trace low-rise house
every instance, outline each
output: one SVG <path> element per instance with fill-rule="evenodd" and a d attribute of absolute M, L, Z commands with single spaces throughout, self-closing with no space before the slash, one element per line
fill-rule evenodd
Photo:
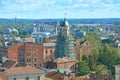
<path fill-rule="evenodd" d="M 114 47 L 119 48 L 120 48 L 120 41 L 118 40 L 116 40 L 114 44 Z"/>
<path fill-rule="evenodd" d="M 51 36 L 53 37 L 44 38 L 44 42 L 47 43 L 55 43 L 57 39 L 57 36 Z"/>
<path fill-rule="evenodd" d="M 83 75 L 85 76 L 76 77 L 75 80 L 91 80 L 89 76 L 90 75 Z"/>
<path fill-rule="evenodd" d="M 17 41 L 21 41 L 23 40 L 19 37 L 14 37 L 14 40 Z"/>
<path fill-rule="evenodd" d="M 44 80 L 45 74 L 45 72 L 44 71 L 33 67 L 27 66 L 25 64 L 21 64 L 14 61 L 7 61 L 1 65 L 0 72 L 0 76 L 1 80 Z"/>
<path fill-rule="evenodd" d="M 63 73 L 63 74 L 58 71 L 57 72 L 53 71 L 45 75 L 45 80 L 74 80 L 75 77 L 74 76 L 70 74 L 66 74 L 66 72 Z"/>
<path fill-rule="evenodd" d="M 25 37 L 24 42 L 31 42 L 35 43 L 35 38 L 31 37 L 27 38 L 26 39 Z"/>
<path fill-rule="evenodd" d="M 52 69 L 65 69 L 63 70 L 68 72 L 66 73 L 75 72 L 75 68 L 76 60 L 75 60 L 71 58 L 65 57 L 60 57 L 62 58 L 53 59 L 52 61 L 48 61 L 44 66 L 45 68 Z"/>
<path fill-rule="evenodd" d="M 76 30 L 75 32 L 74 30 L 74 34 L 76 38 L 81 38 L 85 36 L 86 36 L 86 31 L 82 31 Z"/>

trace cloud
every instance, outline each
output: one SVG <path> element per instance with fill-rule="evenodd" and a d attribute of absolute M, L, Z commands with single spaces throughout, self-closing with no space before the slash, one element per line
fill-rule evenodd
<path fill-rule="evenodd" d="M 60 9 L 64 8 L 62 9 L 68 9 L 83 8 L 94 8 L 92 9 L 97 8 L 106 7 L 104 8 L 108 7 L 112 6 L 112 5 L 120 3 L 120 1 L 118 0 L 16 0 L 12 1 L 14 0 L 10 0 L 4 1 L 6 0 L 1 0 L 2 2 L 2 6 L 0 7 L 4 10 L 12 12 L 13 11 L 21 11 L 19 10 L 23 11 L 21 10 L 25 11 L 36 10 L 36 9 L 40 10 L 43 9 L 41 10 L 45 9 L 44 10 L 56 9 L 60 8 Z"/>
<path fill-rule="evenodd" d="M 87 11 L 92 12 L 94 11 L 95 12 L 98 10 L 103 11 L 101 10 L 106 9 L 107 11 L 114 10 L 112 11 L 117 10 L 115 11 L 120 10 L 120 1 L 118 0 L 13 0 L 15 1 L 11 0 L 0 0 L 0 15 L 4 14 L 2 13 L 7 13 L 13 15 L 17 14 L 27 16 L 35 15 L 33 16 L 39 15 L 43 16 L 47 17 L 45 16 L 50 16 L 56 14 L 54 15 L 58 16 L 65 13 L 66 12 L 74 14 L 80 13 L 80 11 L 83 11 L 84 13 L 85 9 L 87 13 Z"/>

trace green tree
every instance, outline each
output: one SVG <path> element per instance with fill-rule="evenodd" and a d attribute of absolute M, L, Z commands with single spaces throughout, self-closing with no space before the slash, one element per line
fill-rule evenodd
<path fill-rule="evenodd" d="M 88 63 L 84 61 L 79 61 L 81 62 L 77 62 L 77 68 L 76 66 L 77 70 L 76 68 L 76 74 L 77 76 L 81 76 L 86 75 L 90 73 L 90 70 L 88 66 Z"/>
<path fill-rule="evenodd" d="M 107 66 L 102 64 L 100 64 L 95 67 L 95 71 L 97 75 L 110 75 L 111 73 L 111 71 L 107 69 Z"/>
<path fill-rule="evenodd" d="M 91 71 L 94 71 L 95 69 L 96 63 L 97 65 L 98 54 L 97 53 L 93 53 L 93 54 L 88 56 L 88 65 Z"/>
<path fill-rule="evenodd" d="M 117 49 L 110 46 L 106 44 L 101 48 L 100 47 L 98 59 L 98 63 L 99 63 L 103 64 L 107 66 L 110 71 L 111 69 L 112 74 L 114 74 L 114 65 L 119 63 L 120 61 L 120 51 Z"/>

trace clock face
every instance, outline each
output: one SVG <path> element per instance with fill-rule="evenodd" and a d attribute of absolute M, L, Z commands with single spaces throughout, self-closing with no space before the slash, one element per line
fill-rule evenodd
<path fill-rule="evenodd" d="M 65 36 L 69 35 L 69 28 L 61 28 L 60 32 L 61 34 L 61 36 Z"/>

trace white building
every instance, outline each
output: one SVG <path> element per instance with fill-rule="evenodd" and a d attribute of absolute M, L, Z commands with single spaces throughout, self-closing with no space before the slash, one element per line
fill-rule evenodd
<path fill-rule="evenodd" d="M 120 80 L 120 64 L 116 65 L 115 66 L 115 80 Z"/>

